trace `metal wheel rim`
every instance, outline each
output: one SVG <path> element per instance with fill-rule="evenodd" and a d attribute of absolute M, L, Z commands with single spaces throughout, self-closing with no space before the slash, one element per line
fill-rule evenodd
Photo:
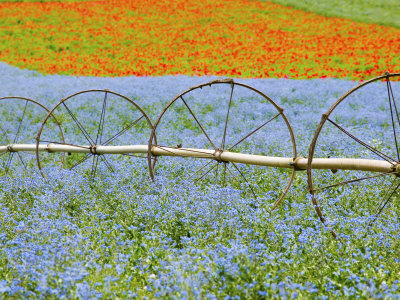
<path fill-rule="evenodd" d="M 315 148 L 320 134 L 324 125 L 331 114 L 337 107 L 341 103 L 349 96 L 358 90 L 367 85 L 374 82 L 384 79 L 388 79 L 392 77 L 396 77 L 400 76 L 400 73 L 393 73 L 385 72 L 383 75 L 375 77 L 359 84 L 353 88 L 349 90 L 344 94 L 330 107 L 326 113 L 322 115 L 321 120 L 316 130 L 309 148 L 309 151 L 307 167 L 307 177 L 308 189 L 311 195 L 311 200 L 315 210 L 320 220 L 325 227 L 326 225 L 326 219 L 321 208 L 319 201 L 316 199 L 315 194 L 313 187 L 312 170 L 312 161 L 314 157 Z M 338 234 L 334 230 L 330 230 L 330 232 L 334 238 L 339 239 Z"/>
<path fill-rule="evenodd" d="M 41 172 L 42 176 L 45 177 L 45 175 L 42 170 L 42 168 L 39 157 L 39 148 L 40 138 L 46 123 L 49 118 L 58 107 L 65 102 L 70 99 L 74 97 L 85 93 L 96 92 L 102 92 L 111 94 L 121 98 L 127 101 L 135 107 L 144 117 L 151 130 L 153 130 L 153 125 L 147 114 L 145 112 L 138 104 L 129 98 L 119 93 L 111 91 L 107 89 L 89 89 L 80 91 L 68 96 L 68 97 L 64 98 L 60 101 L 51 109 L 46 117 L 43 121 L 38 133 L 37 138 L 36 147 L 36 151 L 38 167 Z M 152 156 L 147 154 L 147 162 L 149 170 L 150 170 L 156 165 L 156 160 Z M 149 172 L 150 176 L 153 181 L 153 177 L 151 171 Z M 157 140 L 156 135 L 153 139 Z M 65 143 L 64 137 L 62 142 Z"/>
<path fill-rule="evenodd" d="M 1 97 L 0 100 L 0 101 L 5 100 L 23 100 L 34 104 L 44 109 L 47 114 L 46 118 L 48 118 L 52 117 L 56 123 L 59 130 L 62 141 L 64 142 L 64 136 L 61 125 L 60 124 L 58 121 L 50 111 L 47 107 L 40 103 L 30 98 L 25 97 L 13 96 L 9 96 L 5 97 Z M 62 155 L 61 159 L 61 163 L 65 162 L 64 161 L 64 156 L 66 155 Z M 38 154 L 36 154 L 36 159 L 38 162 Z M 22 121 L 21 119 L 21 123 L 22 125 Z M 36 138 L 37 140 L 37 135 Z"/>
<path fill-rule="evenodd" d="M 294 134 L 289 122 L 283 111 L 283 109 L 279 106 L 270 98 L 266 95 L 260 91 L 248 85 L 236 82 L 232 79 L 222 79 L 216 80 L 194 86 L 184 91 L 176 96 L 165 106 L 156 120 L 152 131 L 149 140 L 148 146 L 149 152 L 149 156 L 152 155 L 152 147 L 157 145 L 157 143 L 154 144 L 154 139 L 156 135 L 156 131 L 159 124 L 166 111 L 179 99 L 183 96 L 192 91 L 203 87 L 210 86 L 216 84 L 231 84 L 246 88 L 254 92 L 262 97 L 275 107 L 276 110 L 279 111 L 288 129 L 293 149 L 293 161 L 297 158 L 297 154 L 296 145 Z M 272 208 L 273 210 L 279 205 L 286 195 L 294 179 L 296 169 L 293 168 L 288 183 L 285 188 L 278 200 L 277 199 Z M 150 167 L 152 179 L 154 177 L 154 169 Z"/>

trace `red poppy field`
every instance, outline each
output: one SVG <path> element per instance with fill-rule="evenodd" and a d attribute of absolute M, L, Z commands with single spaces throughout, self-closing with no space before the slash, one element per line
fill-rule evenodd
<path fill-rule="evenodd" d="M 382 74 L 386 70 L 393 72 L 400 71 L 400 29 L 356 22 L 338 18 L 328 18 L 266 2 L 250 1 L 213 1 L 173 0 L 119 1 L 106 1 L 27 3 L 0 3 L 0 34 L 2 41 L 0 48 L 0 60 L 21 68 L 33 69 L 46 74 L 66 74 L 96 76 L 154 76 L 172 74 L 199 75 L 219 75 L 250 78 L 280 77 L 301 78 L 313 78 L 334 77 L 354 79 L 363 79 Z"/>

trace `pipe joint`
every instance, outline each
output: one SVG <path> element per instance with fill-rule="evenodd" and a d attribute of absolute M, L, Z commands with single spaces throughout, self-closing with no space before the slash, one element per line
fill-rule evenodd
<path fill-rule="evenodd" d="M 94 146 L 90 146 L 89 149 L 91 154 L 96 155 L 98 154 L 96 149 L 96 145 L 92 145 Z"/>
<path fill-rule="evenodd" d="M 51 145 L 55 145 L 52 143 L 49 144 L 48 143 L 45 150 L 49 153 L 53 153 L 54 151 L 51 150 Z"/>
<path fill-rule="evenodd" d="M 294 159 L 293 157 L 293 162 L 290 163 L 291 167 L 292 165 L 295 171 L 303 171 L 307 169 L 301 168 L 299 167 L 298 163 L 300 159 L 305 159 L 305 157 L 295 157 Z"/>
<path fill-rule="evenodd" d="M 214 158 L 217 162 L 223 162 L 222 158 L 221 157 L 221 156 L 223 152 L 223 150 L 218 148 L 217 148 L 213 154 Z"/>
<path fill-rule="evenodd" d="M 397 173 L 395 175 L 398 177 L 400 177 L 400 164 L 396 164 L 398 165 L 393 166 L 393 172 Z"/>
<path fill-rule="evenodd" d="M 7 145 L 7 152 L 18 152 L 13 149 L 13 145 L 11 144 L 12 145 Z"/>

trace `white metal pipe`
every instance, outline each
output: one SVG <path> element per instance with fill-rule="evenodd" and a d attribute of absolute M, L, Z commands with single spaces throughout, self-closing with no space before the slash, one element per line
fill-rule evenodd
<path fill-rule="evenodd" d="M 70 145 L 59 144 L 49 143 L 51 144 L 47 144 L 47 149 L 46 147 L 45 151 L 50 152 L 54 152 L 54 153 L 58 152 L 77 153 L 90 153 L 90 146 L 84 145 L 80 146 Z"/>
<path fill-rule="evenodd" d="M 9 152 L 35 152 L 36 150 L 36 144 L 10 144 L 12 145 L 0 146 L 0 153 Z M 46 151 L 48 145 L 42 144 L 40 144 L 39 147 L 39 151 Z"/>
<path fill-rule="evenodd" d="M 161 148 L 157 147 L 152 147 L 152 155 L 165 156 L 184 156 L 202 158 L 220 159 L 222 161 L 248 164 L 272 167 L 289 168 L 294 168 L 301 170 L 307 170 L 308 158 L 298 158 L 295 160 L 292 158 L 245 154 L 226 151 L 220 152 L 212 150 L 202 149 L 195 149 L 173 148 L 165 147 Z M 355 170 L 379 172 L 390 172 L 396 170 L 397 163 L 393 162 L 393 164 L 387 161 L 366 159 L 340 158 L 314 158 L 312 162 L 312 169 L 349 170 Z"/>
<path fill-rule="evenodd" d="M 102 154 L 123 154 L 127 153 L 138 154 L 147 154 L 148 152 L 148 145 L 128 145 L 126 146 L 97 146 L 96 149 L 97 153 Z"/>
<path fill-rule="evenodd" d="M 151 150 L 152 155 L 159 156 L 175 156 L 214 159 L 229 162 L 241 163 L 271 167 L 290 168 L 295 168 L 301 170 L 307 169 L 308 159 L 300 157 L 296 159 L 284 157 L 278 157 L 237 153 L 226 151 L 218 151 L 207 149 L 180 148 L 153 146 Z M 396 170 L 400 171 L 400 165 L 381 160 L 342 158 L 314 158 L 311 165 L 313 169 L 350 170 L 354 170 L 378 172 L 390 172 Z M 39 151 L 44 152 L 90 153 L 105 154 L 148 154 L 148 145 L 99 146 L 93 147 L 86 145 L 70 145 L 49 143 L 51 144 L 39 144 Z M 32 152 L 36 152 L 36 144 L 12 144 L 14 145 L 0 146 L 0 153 L 25 151 Z"/>
<path fill-rule="evenodd" d="M 313 158 L 311 165 L 312 169 L 348 170 L 372 171 L 373 172 L 390 172 L 396 170 L 397 163 L 393 162 L 393 164 L 389 162 L 381 160 L 362 159 L 344 158 Z M 308 159 L 306 158 L 299 158 L 296 162 L 296 168 L 301 169 L 307 169 Z"/>
<path fill-rule="evenodd" d="M 148 151 L 148 145 L 107 146 L 103 146 L 99 145 L 91 149 L 99 154 L 112 154 L 135 153 L 139 153 L 146 154 Z M 57 152 L 80 153 L 91 153 L 90 146 L 86 145 L 70 145 L 50 143 L 48 144 L 39 144 L 39 152 Z M 0 146 L 0 153 L 9 152 L 36 152 L 36 144 L 11 144 L 13 145 Z"/>
<path fill-rule="evenodd" d="M 255 165 L 275 167 L 288 168 L 293 168 L 293 158 L 279 157 L 246 154 L 223 151 L 220 157 L 222 161 L 225 161 L 239 163 L 243 163 Z"/>
<path fill-rule="evenodd" d="M 160 147 L 162 146 L 153 146 L 151 150 L 152 154 L 156 156 L 176 156 L 187 157 L 204 158 L 208 158 L 212 159 L 216 156 L 214 156 L 215 150 L 204 149 L 184 148 Z"/>
<path fill-rule="evenodd" d="M 99 145 L 95 147 L 91 147 L 87 145 L 74 145 L 54 144 L 52 143 L 47 145 L 47 147 L 44 151 L 53 152 L 57 152 L 80 153 L 86 153 L 109 154 L 125 154 L 129 153 L 138 154 L 146 154 L 148 151 L 148 145 L 134 145 L 112 146 L 105 146 Z"/>
<path fill-rule="evenodd" d="M 0 146 L 0 154 L 4 153 L 8 151 L 7 146 Z"/>

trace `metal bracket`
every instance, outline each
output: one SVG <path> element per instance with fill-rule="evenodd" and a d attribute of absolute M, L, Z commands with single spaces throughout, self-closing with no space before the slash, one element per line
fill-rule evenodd
<path fill-rule="evenodd" d="M 306 157 L 295 157 L 297 158 L 293 158 L 293 162 L 290 163 L 290 166 L 293 166 L 294 170 L 297 171 L 304 171 L 307 169 L 302 169 L 297 166 L 299 158 L 300 159 L 306 159 Z"/>

